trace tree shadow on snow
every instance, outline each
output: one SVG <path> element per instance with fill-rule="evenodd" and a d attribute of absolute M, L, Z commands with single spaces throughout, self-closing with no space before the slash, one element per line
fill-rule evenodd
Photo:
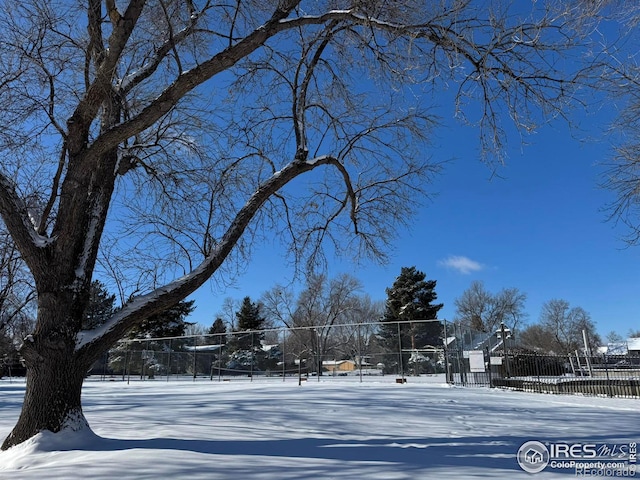
<path fill-rule="evenodd" d="M 170 438 L 161 438 L 141 440 L 111 439 L 103 438 L 82 450 L 103 451 L 112 451 L 136 449 L 189 451 L 200 454 L 300 458 L 308 458 L 350 462 L 379 462 L 396 464 L 399 470 L 406 471 L 420 469 L 456 467 L 485 468 L 522 472 L 516 461 L 516 455 L 519 447 L 532 438 L 502 436 L 504 437 L 473 436 L 457 438 L 418 438 L 372 439 L 359 441 L 319 438 L 308 438 L 269 440 L 194 440 Z M 542 440 L 552 442 L 584 442 L 585 439 L 564 438 L 546 438 Z M 589 438 L 590 442 L 611 442 L 610 438 Z"/>

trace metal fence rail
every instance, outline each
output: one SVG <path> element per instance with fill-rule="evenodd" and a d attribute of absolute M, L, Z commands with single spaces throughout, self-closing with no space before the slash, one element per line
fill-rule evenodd
<path fill-rule="evenodd" d="M 360 380 L 373 378 L 404 383 L 423 376 L 456 385 L 511 389 L 540 393 L 596 395 L 619 397 L 640 398 L 640 357 L 628 355 L 587 355 L 577 352 L 571 355 L 551 355 L 532 353 L 513 345 L 506 336 L 471 331 L 438 320 L 414 321 L 387 323 L 383 331 L 379 322 L 352 324 L 305 326 L 265 330 L 166 338 L 139 338 L 122 341 L 94 366 L 90 374 L 112 378 L 148 380 L 153 379 L 206 379 L 213 381 L 296 378 L 300 382 L 317 377 L 326 379 L 358 376 Z M 424 335 L 424 331 L 437 332 L 435 336 Z"/>
<path fill-rule="evenodd" d="M 503 352 L 491 353 L 487 350 L 471 352 L 482 360 L 474 363 L 472 355 L 466 354 L 460 359 L 457 353 L 449 352 L 447 356 L 451 365 L 450 382 L 457 385 L 498 387 L 530 392 L 560 394 L 575 394 L 635 398 L 640 398 L 640 356 L 590 355 L 548 355 L 512 352 Z"/>
<path fill-rule="evenodd" d="M 110 378 L 135 379 L 166 379 L 191 377 L 195 379 L 207 378 L 212 381 L 295 377 L 307 379 L 311 377 L 335 378 L 347 376 L 372 377 L 386 377 L 391 381 L 397 378 L 405 383 L 407 377 L 441 374 L 446 370 L 442 340 L 443 325 L 438 319 L 387 323 L 387 338 L 380 335 L 380 322 L 351 324 L 323 325 L 165 338 L 135 338 L 121 341 L 93 366 L 91 374 Z M 423 325 L 431 325 L 426 329 L 436 331 L 427 345 L 423 336 L 416 340 Z"/>

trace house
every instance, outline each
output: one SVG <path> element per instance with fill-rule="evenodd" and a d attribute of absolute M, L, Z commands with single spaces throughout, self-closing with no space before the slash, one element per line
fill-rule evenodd
<path fill-rule="evenodd" d="M 341 360 L 337 361 L 333 360 L 331 361 L 323 361 L 323 369 L 328 372 L 332 373 L 337 372 L 350 372 L 355 371 L 357 367 L 355 362 L 351 360 Z"/>
<path fill-rule="evenodd" d="M 627 348 L 629 355 L 636 356 L 640 355 L 640 337 L 635 337 L 633 338 L 628 338 L 626 344 L 627 342 Z"/>
<path fill-rule="evenodd" d="M 525 452 L 525 461 L 532 465 L 540 464 L 544 462 L 544 458 L 543 454 L 539 451 L 535 449 L 532 448 Z"/>
<path fill-rule="evenodd" d="M 619 342 L 611 342 L 604 346 L 598 347 L 597 352 L 598 354 L 615 355 L 621 355 L 640 356 L 640 338 L 629 338 L 625 341 Z"/>

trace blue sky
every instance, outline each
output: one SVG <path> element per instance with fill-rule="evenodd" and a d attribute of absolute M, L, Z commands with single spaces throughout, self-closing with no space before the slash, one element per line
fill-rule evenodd
<path fill-rule="evenodd" d="M 439 317 L 449 320 L 455 319 L 454 300 L 476 280 L 482 281 L 488 290 L 495 293 L 504 288 L 517 288 L 527 295 L 526 310 L 530 324 L 538 321 L 542 305 L 551 299 L 562 299 L 589 312 L 603 338 L 612 330 L 625 336 L 630 329 L 640 330 L 640 247 L 629 247 L 622 241 L 626 232 L 607 219 L 606 207 L 615 199 L 612 193 L 598 186 L 603 180 L 603 164 L 611 155 L 610 145 L 602 133 L 615 114 L 615 105 L 600 106 L 587 113 L 566 112 L 573 123 L 571 131 L 566 123 L 555 121 L 522 140 L 507 123 L 503 126 L 510 135 L 506 148 L 507 163 L 494 174 L 479 159 L 479 134 L 477 128 L 461 125 L 454 120 L 453 99 L 455 87 L 442 84 L 432 90 L 427 86 L 410 97 L 437 104 L 434 111 L 442 120 L 443 126 L 436 130 L 437 137 L 430 152 L 434 161 L 445 162 L 445 169 L 429 188 L 435 195 L 411 220 L 412 228 L 399 232 L 387 266 L 350 264 L 346 254 L 330 263 L 328 275 L 334 277 L 346 272 L 357 277 L 373 300 L 385 300 L 385 288 L 390 287 L 403 266 L 415 266 L 437 282 L 438 300 L 444 304 Z M 240 299 L 247 295 L 256 301 L 267 289 L 291 281 L 293 273 L 278 244 L 258 247 L 233 288 L 223 290 L 209 284 L 194 295 L 197 308 L 191 319 L 208 326 L 212 323 L 225 297 Z M 463 107 L 467 118 L 477 118 L 479 105 L 472 103 Z M 604 25 L 602 32 L 610 28 L 614 39 L 617 27 Z M 362 89 L 374 87 L 363 77 Z M 506 116 L 507 109 L 496 108 Z"/>
<path fill-rule="evenodd" d="M 385 288 L 390 287 L 403 266 L 415 266 L 437 282 L 438 300 L 444 303 L 440 318 L 451 320 L 455 317 L 454 300 L 476 280 L 482 281 L 488 290 L 495 293 L 503 288 L 515 287 L 527 294 L 526 309 L 530 323 L 538 321 L 543 302 L 559 297 L 588 311 L 602 336 L 613 330 L 625 336 L 630 329 L 640 329 L 640 247 L 629 247 L 623 242 L 624 230 L 607 221 L 606 205 L 614 199 L 613 194 L 599 187 L 603 170 L 602 164 L 611 154 L 606 140 L 577 141 L 566 125 L 556 123 L 527 138 L 527 146 L 515 140 L 509 143 L 507 164 L 492 177 L 491 172 L 478 158 L 477 133 L 473 127 L 449 126 L 438 131 L 439 139 L 433 150 L 434 160 L 446 161 L 444 170 L 431 187 L 436 194 L 414 217 L 411 230 L 400 231 L 387 265 L 356 265 L 343 260 L 331 262 L 328 274 L 332 277 L 347 272 L 360 279 L 364 291 L 375 300 L 385 300 Z M 207 326 L 211 324 L 225 297 L 240 299 L 248 294 L 254 300 L 276 284 L 289 282 L 293 273 L 276 245 L 266 245 L 258 249 L 233 287 L 222 290 L 207 285 L 194 295 L 197 308 L 190 319 Z M 598 124 L 598 118 L 582 120 Z"/>

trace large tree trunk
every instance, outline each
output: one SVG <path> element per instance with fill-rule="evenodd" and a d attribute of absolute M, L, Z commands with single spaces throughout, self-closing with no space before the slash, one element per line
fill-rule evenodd
<path fill-rule="evenodd" d="M 95 262 L 100 237 L 106 216 L 110 192 L 103 198 L 104 192 L 97 188 L 88 190 L 99 194 L 89 195 L 91 202 L 81 207 L 70 205 L 69 210 L 85 209 L 91 214 L 80 227 L 75 219 L 82 216 L 76 211 L 68 215 L 67 229 L 60 228 L 59 235 L 52 247 L 47 248 L 32 265 L 38 288 L 38 317 L 34 334 L 26 341 L 20 352 L 25 360 L 27 368 L 27 389 L 21 414 L 17 424 L 2 446 L 3 451 L 26 440 L 46 429 L 55 433 L 67 428 L 75 429 L 88 428 L 81 406 L 81 393 L 84 376 L 94 361 L 142 320 L 175 304 L 195 291 L 220 267 L 256 213 L 268 198 L 294 178 L 321 165 L 336 164 L 334 157 L 325 156 L 311 162 L 299 161 L 292 162 L 263 183 L 238 212 L 219 242 L 208 257 L 189 274 L 155 290 L 132 300 L 116 313 L 97 331 L 81 331 L 83 316 L 88 303 L 91 275 Z M 69 186 L 68 198 L 75 194 L 73 188 Z"/>
<path fill-rule="evenodd" d="M 39 292 L 38 305 L 38 322 L 34 333 L 25 339 L 20 351 L 27 367 L 26 390 L 21 413 L 17 423 L 0 448 L 5 450 L 22 442 L 45 430 L 55 432 L 68 428 L 77 430 L 88 426 L 83 414 L 81 404 L 81 392 L 84 378 L 90 365 L 90 359 L 85 356 L 80 356 L 76 350 L 76 333 L 79 328 L 87 296 L 73 292 L 70 286 L 54 292 Z"/>
<path fill-rule="evenodd" d="M 58 345 L 48 350 L 46 359 L 27 366 L 27 386 L 21 413 L 17 423 L 12 431 L 5 440 L 1 448 L 5 450 L 22 442 L 45 430 L 57 432 L 67 428 L 77 430 L 88 427 L 81 406 L 81 392 L 84 378 L 86 374 L 86 367 L 73 356 L 73 349 Z"/>

